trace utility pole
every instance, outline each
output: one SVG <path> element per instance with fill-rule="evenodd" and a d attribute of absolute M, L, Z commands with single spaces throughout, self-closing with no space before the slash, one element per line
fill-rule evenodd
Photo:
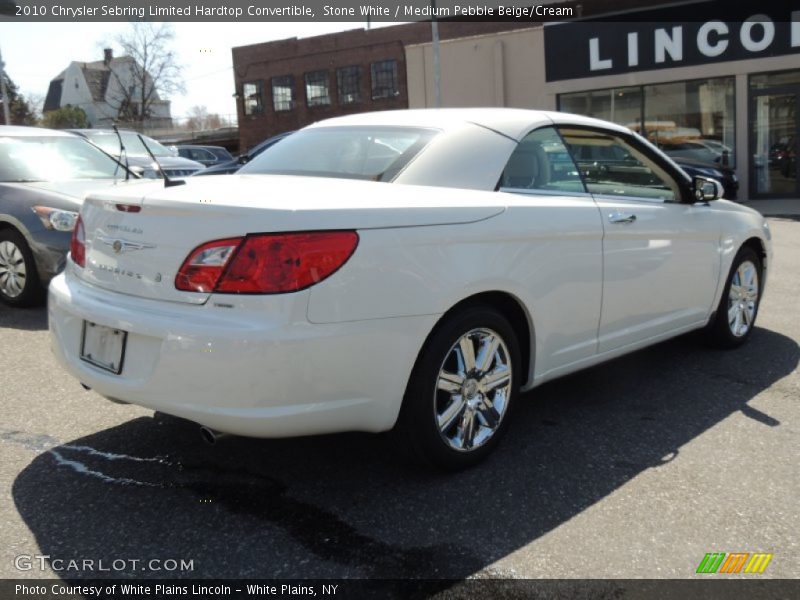
<path fill-rule="evenodd" d="M 436 0 L 431 0 L 432 16 L 431 24 L 432 36 L 432 44 L 434 67 L 435 107 L 439 108 L 442 106 L 441 85 L 440 43 L 437 17 L 436 16 Z"/>
<path fill-rule="evenodd" d="M 5 80 L 5 75 L 4 64 L 1 51 L 0 52 L 0 94 L 2 94 L 2 99 L 5 123 L 7 125 L 11 125 L 10 119 L 9 98 L 8 98 Z"/>

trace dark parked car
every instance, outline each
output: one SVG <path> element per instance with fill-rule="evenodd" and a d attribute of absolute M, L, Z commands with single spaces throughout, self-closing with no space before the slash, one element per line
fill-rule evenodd
<path fill-rule="evenodd" d="M 672 157 L 673 161 L 685 171 L 689 175 L 693 178 L 697 176 L 712 178 L 718 181 L 722 184 L 724 191 L 723 198 L 734 201 L 737 197 L 739 186 L 739 181 L 735 171 L 732 167 L 681 157 Z"/>
<path fill-rule="evenodd" d="M 120 136 L 124 146 L 127 163 L 133 170 L 138 171 L 146 178 L 160 178 L 159 167 L 169 178 L 179 178 L 186 177 L 206 167 L 201 163 L 174 155 L 164 146 L 152 138 L 142 135 L 147 146 L 159 163 L 155 164 L 142 143 L 137 132 L 125 130 L 119 130 L 120 137 L 112 129 L 74 129 L 69 131 L 88 139 L 104 151 L 116 157 L 121 157 Z"/>
<path fill-rule="evenodd" d="M 237 172 L 240 168 L 262 152 L 294 132 L 290 131 L 269 138 L 256 145 L 247 152 L 227 162 L 218 164 L 207 168 L 194 175 L 214 175 L 231 174 Z"/>
<path fill-rule="evenodd" d="M 197 145 L 180 145 L 176 147 L 179 156 L 199 162 L 208 167 L 229 162 L 234 160 L 233 156 L 223 147 L 219 146 Z"/>
<path fill-rule="evenodd" d="M 49 280 L 63 269 L 72 234 L 84 196 L 92 190 L 111 186 L 116 179 L 121 186 L 126 178 L 125 167 L 86 140 L 65 132 L 31 127 L 0 126 L 0 301 L 13 306 L 28 306 L 42 300 Z M 128 171 L 128 179 L 142 181 Z"/>

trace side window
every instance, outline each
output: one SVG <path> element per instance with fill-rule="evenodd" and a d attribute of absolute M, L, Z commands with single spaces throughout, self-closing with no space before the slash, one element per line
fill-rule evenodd
<path fill-rule="evenodd" d="M 194 155 L 192 156 L 193 160 L 200 161 L 206 160 L 206 161 L 210 160 L 214 161 L 214 157 L 211 153 L 204 149 L 194 149 Z"/>
<path fill-rule="evenodd" d="M 510 157 L 501 177 L 500 187 L 509 190 L 536 190 L 556 192 L 585 192 L 577 167 L 557 132 L 550 126 L 530 132 L 518 145 Z"/>
<path fill-rule="evenodd" d="M 633 197 L 665 202 L 676 202 L 680 200 L 680 191 L 677 182 L 653 160 L 644 153 L 613 133 L 564 127 L 559 129 L 582 175 L 588 191 L 594 194 Z"/>

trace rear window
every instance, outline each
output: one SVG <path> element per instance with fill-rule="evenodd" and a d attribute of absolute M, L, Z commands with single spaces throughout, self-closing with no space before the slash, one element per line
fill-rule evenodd
<path fill-rule="evenodd" d="M 438 131 L 428 129 L 397 127 L 321 127 L 301 130 L 287 137 L 283 141 L 268 148 L 241 169 L 239 173 L 247 173 L 297 175 L 369 180 L 376 181 L 390 181 L 429 143 Z"/>

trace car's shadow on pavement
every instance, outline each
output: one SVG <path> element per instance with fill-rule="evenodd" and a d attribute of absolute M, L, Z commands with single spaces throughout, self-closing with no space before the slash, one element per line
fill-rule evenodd
<path fill-rule="evenodd" d="M 36 538 L 42 554 L 61 559 L 103 559 L 108 567 L 117 559 L 193 559 L 194 571 L 147 571 L 146 562 L 109 572 L 59 572 L 65 578 L 117 576 L 166 577 L 434 577 L 461 578 L 475 573 L 571 519 L 646 470 L 680 458 L 681 447 L 738 410 L 769 428 L 782 425 L 747 402 L 797 367 L 800 351 L 794 340 L 775 332 L 758 328 L 747 346 L 731 353 L 700 349 L 691 336 L 680 338 L 544 386 L 523 397 L 512 428 L 498 451 L 476 469 L 454 474 L 431 473 L 395 459 L 384 436 L 353 434 L 284 440 L 224 439 L 212 448 L 201 443 L 197 427 L 171 418 L 140 418 L 71 442 L 17 436 L 16 441 L 42 451 L 13 483 L 13 499 L 20 514 Z"/>
<path fill-rule="evenodd" d="M 39 331 L 48 329 L 48 320 L 47 309 L 43 306 L 39 306 L 28 308 L 23 308 L 11 307 L 0 303 L 0 329 L 5 328 L 32 331 Z"/>

